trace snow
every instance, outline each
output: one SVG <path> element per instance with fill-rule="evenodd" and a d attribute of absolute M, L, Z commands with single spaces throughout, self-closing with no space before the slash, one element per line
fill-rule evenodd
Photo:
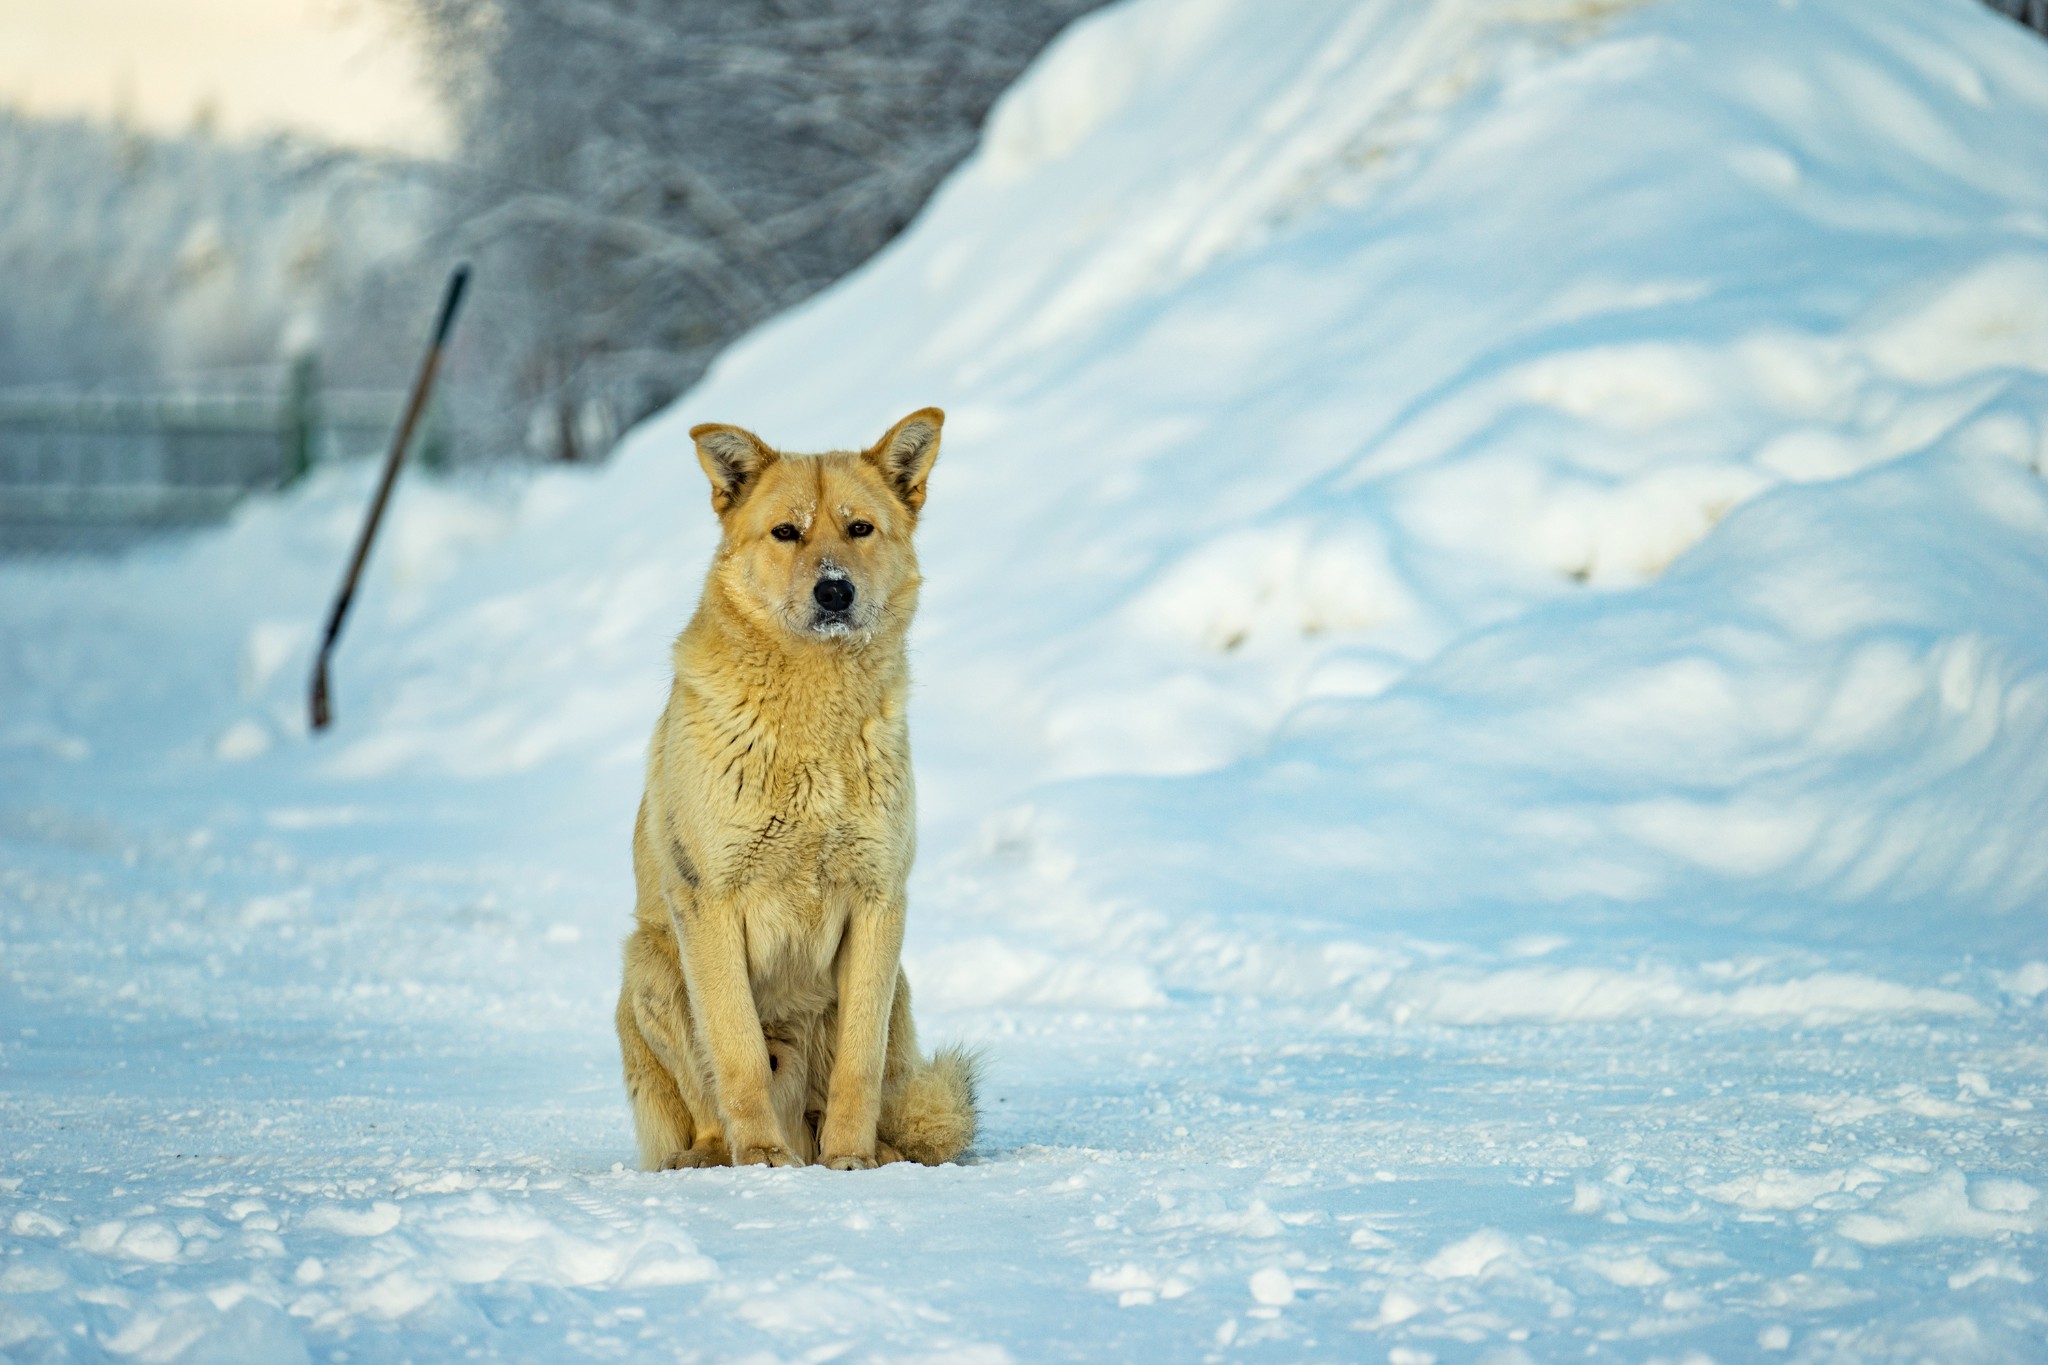
<path fill-rule="evenodd" d="M 1967 0 L 1313 3 L 1137 0 L 1077 25 L 1003 101 L 982 147 L 901 241 L 858 275 L 747 340 L 599 475 L 405 485 L 337 661 L 335 732 L 304 734 L 305 668 L 371 472 L 332 468 L 207 536 L 106 563 L 11 563 L 0 574 L 0 1353 L 160 1360 L 277 1358 L 1730 1360 L 2039 1359 L 2048 1347 L 2041 1164 L 2048 878 L 2048 488 L 2048 48 Z M 641 751 L 714 533 L 687 426 L 737 420 L 798 449 L 861 442 L 930 401 L 950 414 L 921 544 L 928 589 L 914 641 L 922 846 L 906 960 L 927 1035 L 985 1049 L 988 1125 L 972 1162 L 939 1170 L 635 1172 L 610 1027 Z"/>

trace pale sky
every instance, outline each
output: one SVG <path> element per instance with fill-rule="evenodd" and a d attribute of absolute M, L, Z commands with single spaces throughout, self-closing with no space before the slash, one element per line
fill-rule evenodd
<path fill-rule="evenodd" d="M 439 156 L 449 150 L 449 126 L 425 78 L 423 55 L 398 21 L 395 0 L 0 0 L 0 103 L 35 115 L 126 116 L 148 131 L 179 132 L 191 129 L 200 110 L 211 107 L 220 133 L 233 137 L 288 129 L 348 145 Z"/>

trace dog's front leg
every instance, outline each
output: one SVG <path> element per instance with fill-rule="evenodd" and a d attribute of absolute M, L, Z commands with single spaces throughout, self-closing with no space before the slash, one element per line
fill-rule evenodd
<path fill-rule="evenodd" d="M 905 924 L 905 905 L 900 893 L 886 899 L 860 899 L 849 915 L 836 963 L 839 1033 L 820 1138 L 821 1160 L 835 1170 L 869 1169 L 877 1164 L 876 1132 L 892 1002 L 894 998 Z"/>
<path fill-rule="evenodd" d="M 740 907 L 735 899 L 711 897 L 700 891 L 679 915 L 672 909 L 693 1023 L 709 1058 L 732 1164 L 783 1166 L 802 1164 L 785 1140 L 771 1100 L 769 1055 L 748 972 Z"/>

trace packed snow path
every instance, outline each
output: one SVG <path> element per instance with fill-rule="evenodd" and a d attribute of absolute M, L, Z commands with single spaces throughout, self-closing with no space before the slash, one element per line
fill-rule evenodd
<path fill-rule="evenodd" d="M 2048 633 L 2048 49 L 1967 0 L 1301 4 L 1144 0 L 1083 23 L 1003 103 L 980 153 L 881 260 L 745 343 L 599 476 L 405 487 L 339 660 L 335 733 L 302 734 L 311 635 L 365 495 L 367 471 L 332 471 L 211 536 L 104 565 L 7 565 L 0 586 L 0 1352 L 31 1359 L 737 1359 L 2038 1360 L 2048 1353 L 2042 1107 L 2048 1103 Z M 857 442 L 928 401 L 950 412 L 921 546 L 929 585 L 915 652 L 922 845 L 907 960 L 926 1035 L 986 1048 L 988 1128 L 971 1163 L 934 1170 L 636 1173 L 609 1028 L 640 756 L 713 535 L 687 425 L 738 420 L 793 448 Z"/>
<path fill-rule="evenodd" d="M 1780 961 L 1545 973 L 1545 944 L 1520 944 L 1500 962 L 1444 945 L 1395 976 L 1436 983 L 1434 1013 L 1524 1014 L 1511 1023 L 1424 1022 L 1352 1011 L 1357 978 L 1393 966 L 1359 945 L 1304 953 L 1296 972 L 1352 982 L 1288 995 L 1183 992 L 1138 1009 L 1004 1008 L 932 1015 L 932 1030 L 971 1037 L 989 1050 L 988 1130 L 973 1164 L 936 1170 L 633 1173 L 604 1007 L 611 953 L 546 917 L 581 910 L 582 897 L 432 869 L 295 853 L 284 836 L 242 853 L 151 845 L 119 830 L 15 827 L 8 845 L 5 1338 L 11 1355 L 221 1359 L 576 1358 L 946 1359 L 1471 1358 L 1514 1346 L 1539 1359 L 1747 1358 L 1788 1343 L 1807 1358 L 2025 1358 L 2042 1338 L 2039 1262 L 2039 970 L 2005 984 L 1979 970 L 1913 990 L 1854 974 L 1854 956 L 1772 988 L 1741 983 Z"/>

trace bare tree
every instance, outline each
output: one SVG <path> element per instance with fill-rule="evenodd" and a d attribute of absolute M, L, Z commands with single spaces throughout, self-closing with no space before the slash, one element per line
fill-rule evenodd
<path fill-rule="evenodd" d="M 462 425 L 500 447 L 515 440 L 540 453 L 571 460 L 602 454 L 618 430 L 674 397 L 735 335 L 837 279 L 901 231 L 946 172 L 969 152 L 990 104 L 1063 24 L 1102 0 L 411 0 L 435 36 L 441 74 L 462 115 L 462 149 L 452 202 L 457 234 L 480 259 L 471 344 L 489 348 L 459 375 Z"/>

